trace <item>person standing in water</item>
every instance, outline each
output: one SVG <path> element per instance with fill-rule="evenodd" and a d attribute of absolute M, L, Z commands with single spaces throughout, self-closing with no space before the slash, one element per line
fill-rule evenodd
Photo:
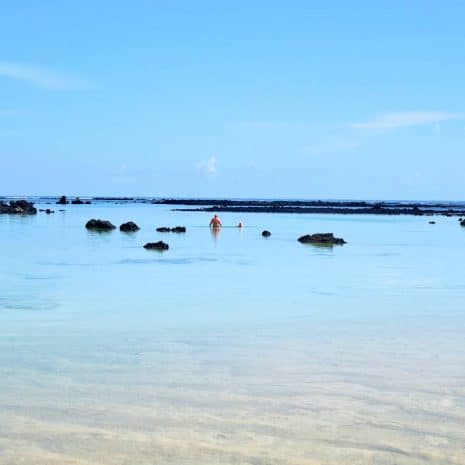
<path fill-rule="evenodd" d="M 211 220 L 209 226 L 212 228 L 220 228 L 222 227 L 222 223 L 219 217 L 215 214 L 213 218 Z"/>

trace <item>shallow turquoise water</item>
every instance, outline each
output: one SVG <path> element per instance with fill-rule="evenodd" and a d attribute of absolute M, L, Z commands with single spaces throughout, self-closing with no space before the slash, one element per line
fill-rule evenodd
<path fill-rule="evenodd" d="M 331 216 L 327 215 L 221 214 L 225 226 L 245 222 L 244 230 L 226 227 L 216 236 L 208 229 L 209 213 L 170 212 L 169 207 L 144 204 L 108 204 L 66 206 L 64 212 L 30 217 L 0 216 L 0 370 L 4 394 L 0 399 L 0 464 L 21 463 L 18 457 L 44 463 L 194 463 L 328 463 L 344 456 L 356 463 L 463 463 L 465 433 L 458 426 L 465 418 L 465 284 L 462 268 L 465 260 L 465 228 L 460 228 L 456 218 L 438 218 L 433 226 L 423 217 Z M 91 217 L 111 220 L 116 225 L 132 219 L 142 228 L 136 234 L 88 232 L 83 226 Z M 348 240 L 346 245 L 332 248 L 303 245 L 296 240 L 301 234 L 330 231 Z M 137 430 L 145 446 L 134 450 L 128 443 L 118 451 L 112 438 L 122 427 L 128 437 Z M 101 440 L 94 443 L 106 453 L 98 456 L 81 443 L 91 434 L 83 428 L 100 428 Z M 162 239 L 170 244 L 170 250 L 162 253 L 142 249 L 143 243 Z M 155 227 L 187 225 L 187 234 L 156 233 Z M 157 429 L 149 420 L 162 402 L 173 417 L 157 417 Z M 272 432 L 262 430 L 285 420 L 297 422 Z M 310 402 L 314 408 L 301 418 L 297 412 Z M 132 425 L 131 414 L 139 410 L 142 424 Z M 183 428 L 189 424 L 196 431 L 200 434 L 194 440 Z M 269 448 L 270 438 L 282 445 L 273 455 Z M 248 424 L 253 441 L 240 436 Z M 271 239 L 261 238 L 263 228 L 272 231 Z M 224 413 L 213 426 L 206 420 Z M 370 440 L 366 431 L 378 431 Z M 44 438 L 37 429 L 47 431 Z"/>

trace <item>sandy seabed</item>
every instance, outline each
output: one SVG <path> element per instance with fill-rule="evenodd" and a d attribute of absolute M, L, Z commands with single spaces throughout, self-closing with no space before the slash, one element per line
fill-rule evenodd
<path fill-rule="evenodd" d="M 382 322 L 359 328 L 349 323 L 340 323 L 336 329 L 329 324 L 313 324 L 285 336 L 272 332 L 210 334 L 202 338 L 142 336 L 135 338 L 114 334 L 84 343 L 82 337 L 70 338 L 65 350 L 61 341 L 51 338 L 17 343 L 13 351 L 6 353 L 6 341 L 2 345 L 1 367 L 2 393 L 0 400 L 0 465 L 190 464 L 293 465 L 301 464 L 374 465 L 465 464 L 465 352 L 460 328 L 419 328 L 414 324 L 386 324 Z"/>

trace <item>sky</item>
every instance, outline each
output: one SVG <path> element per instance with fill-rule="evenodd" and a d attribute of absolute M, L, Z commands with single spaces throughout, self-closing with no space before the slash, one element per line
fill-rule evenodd
<path fill-rule="evenodd" d="M 0 195 L 98 195 L 184 197 L 465 200 L 465 1 L 330 1 L 142 1 L 42 1 L 2 0 L 0 19 Z"/>

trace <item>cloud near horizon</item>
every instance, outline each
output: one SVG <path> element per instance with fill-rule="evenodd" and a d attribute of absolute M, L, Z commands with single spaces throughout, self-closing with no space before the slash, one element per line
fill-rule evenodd
<path fill-rule="evenodd" d="M 47 68 L 30 65 L 24 63 L 0 61 L 0 77 L 23 81 L 38 87 L 54 91 L 77 90 L 90 88 L 94 86 L 91 81 L 85 78 L 72 75 L 60 72 Z"/>
<path fill-rule="evenodd" d="M 217 174 L 217 157 L 212 155 L 209 159 L 200 161 L 197 165 L 197 170 L 203 173 L 208 175 L 213 176 Z"/>
<path fill-rule="evenodd" d="M 378 116 L 371 120 L 365 122 L 351 123 L 349 125 L 350 127 L 358 129 L 377 130 L 384 130 L 423 125 L 439 123 L 445 121 L 463 119 L 465 115 L 456 113 L 425 111 L 410 111 L 406 112 L 388 113 Z"/>

